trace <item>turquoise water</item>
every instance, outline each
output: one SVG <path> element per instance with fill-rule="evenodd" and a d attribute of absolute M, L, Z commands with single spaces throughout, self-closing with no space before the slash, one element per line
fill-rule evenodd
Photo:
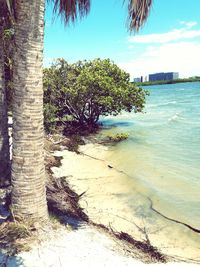
<path fill-rule="evenodd" d="M 144 87 L 151 92 L 147 102 L 144 114 L 124 113 L 116 117 L 105 118 L 103 121 L 105 128 L 102 134 L 107 134 L 111 132 L 129 132 L 129 139 L 109 148 L 109 153 L 108 160 L 115 166 L 129 175 L 135 185 L 137 190 L 154 201 L 158 210 L 163 211 L 165 215 L 192 225 L 193 227 L 200 228 L 200 173 L 199 169 L 200 161 L 200 82 L 195 83 L 184 83 L 168 85 L 163 85 Z"/>

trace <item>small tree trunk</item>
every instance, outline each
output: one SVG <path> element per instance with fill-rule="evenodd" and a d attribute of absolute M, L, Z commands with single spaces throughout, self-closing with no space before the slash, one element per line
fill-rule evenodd
<path fill-rule="evenodd" d="M 12 208 L 14 217 L 27 220 L 28 219 L 35 221 L 48 220 L 47 209 L 45 183 L 44 153 L 43 144 L 44 140 L 43 119 L 43 89 L 42 74 L 43 52 L 44 18 L 44 0 L 17 0 L 16 5 L 15 44 L 16 48 L 14 59 L 14 71 L 13 75 L 14 83 L 13 108 L 13 149 L 12 172 Z"/>
<path fill-rule="evenodd" d="M 0 186 L 7 185 L 10 181 L 10 159 L 9 146 L 8 125 L 8 120 L 7 107 L 6 96 L 5 81 L 4 60 L 3 37 L 2 39 L 3 29 L 3 27 L 0 27 Z"/>

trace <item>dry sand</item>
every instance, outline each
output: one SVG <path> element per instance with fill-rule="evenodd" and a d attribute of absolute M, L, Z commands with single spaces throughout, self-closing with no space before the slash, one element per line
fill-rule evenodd
<path fill-rule="evenodd" d="M 0 266 L 13 267 L 21 266 L 22 267 L 109 267 L 113 266 L 118 267 L 144 267 L 148 266 L 151 267 L 156 265 L 154 264 L 149 264 L 147 265 L 137 260 L 121 254 L 117 251 L 116 244 L 111 238 L 91 227 L 84 225 L 76 231 L 61 230 L 54 237 L 52 231 L 51 233 L 52 239 L 44 242 L 41 242 L 34 246 L 30 252 L 21 253 L 14 257 L 10 257 L 7 259 L 0 254 Z M 184 263 L 168 263 L 166 264 L 160 264 L 156 266 L 177 267 L 186 267 L 198 266 L 193 264 L 189 265 Z M 5 265 L 1 264 L 4 260 Z"/>

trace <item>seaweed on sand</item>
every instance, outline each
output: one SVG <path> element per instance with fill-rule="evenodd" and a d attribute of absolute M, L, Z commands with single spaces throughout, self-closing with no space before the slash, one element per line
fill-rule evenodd
<path fill-rule="evenodd" d="M 83 211 L 79 204 L 79 200 L 81 196 L 72 190 L 70 188 L 67 182 L 66 181 L 65 177 L 57 178 L 55 179 L 51 177 L 51 178 L 48 183 L 46 188 L 47 190 L 47 199 L 48 207 L 49 211 L 58 216 L 63 216 L 72 217 L 79 220 L 84 220 L 82 221 L 88 222 L 88 217 Z"/>

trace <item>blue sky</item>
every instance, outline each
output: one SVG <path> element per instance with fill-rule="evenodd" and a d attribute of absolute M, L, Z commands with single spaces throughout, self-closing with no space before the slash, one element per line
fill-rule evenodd
<path fill-rule="evenodd" d="M 154 0 L 149 19 L 140 32 L 136 34 L 128 32 L 126 25 L 126 12 L 127 6 L 122 4 L 124 0 L 91 0 L 91 9 L 88 16 L 75 24 L 65 27 L 59 18 L 53 20 L 52 7 L 49 3 L 46 8 L 45 29 L 44 60 L 44 66 L 50 65 L 53 60 L 59 57 L 65 58 L 69 62 L 74 62 L 78 60 L 100 58 L 110 58 L 123 69 L 130 73 L 131 78 L 152 73 L 166 71 L 174 71 L 179 72 L 180 77 L 187 77 L 196 75 L 200 75 L 200 0 Z"/>

